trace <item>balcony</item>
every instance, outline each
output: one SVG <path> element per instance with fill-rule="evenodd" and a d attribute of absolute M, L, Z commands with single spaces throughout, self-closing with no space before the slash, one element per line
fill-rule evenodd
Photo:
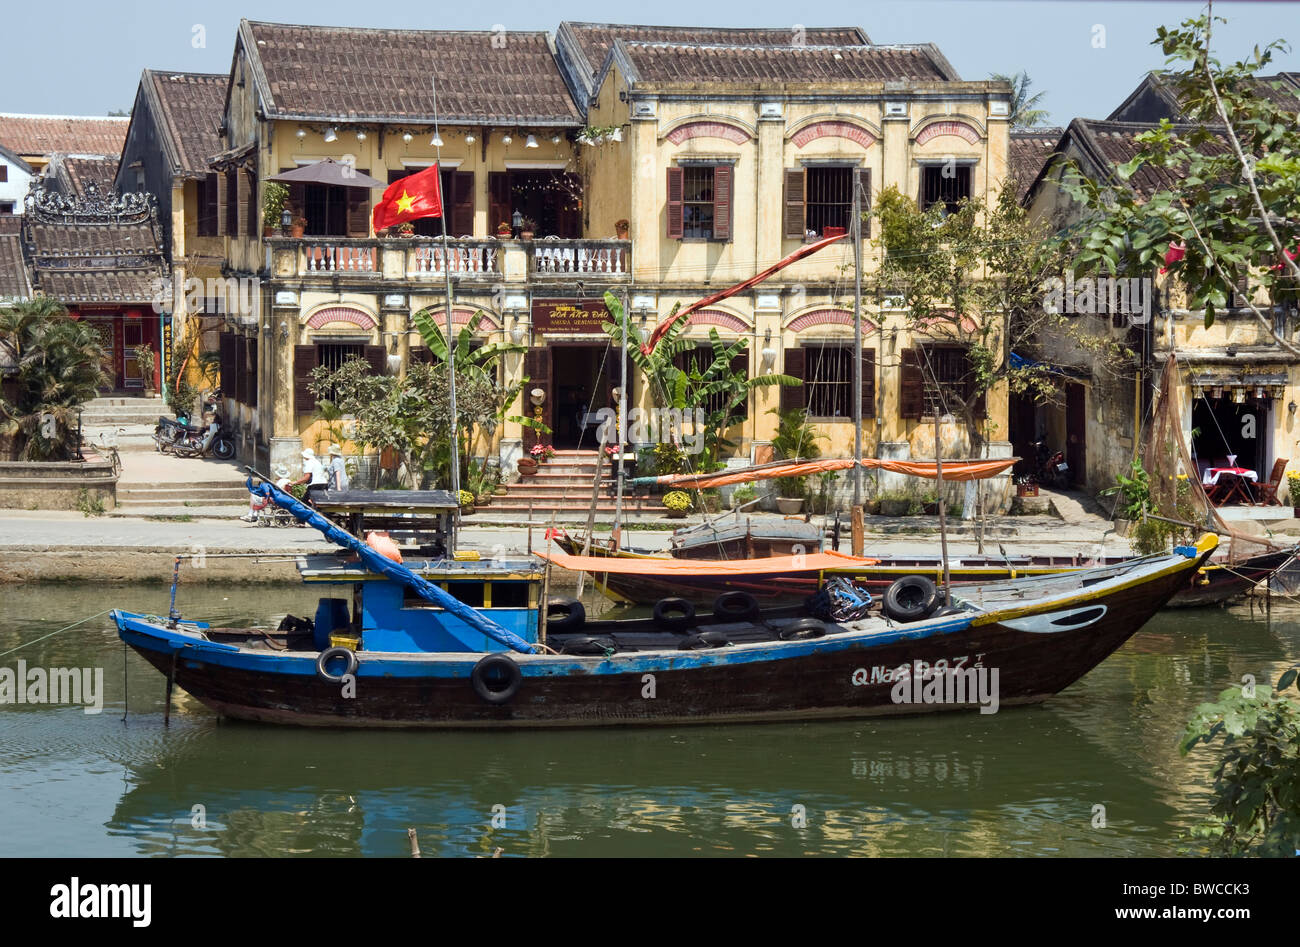
<path fill-rule="evenodd" d="M 631 241 L 547 238 L 531 241 L 500 240 L 493 238 L 449 238 L 445 247 L 439 238 L 351 238 L 308 236 L 300 238 L 269 237 L 266 241 L 269 268 L 276 278 L 307 278 L 318 277 L 437 283 L 443 281 L 448 273 L 458 282 L 479 280 L 497 282 L 557 281 L 576 278 L 603 279 L 616 282 L 631 279 Z"/>

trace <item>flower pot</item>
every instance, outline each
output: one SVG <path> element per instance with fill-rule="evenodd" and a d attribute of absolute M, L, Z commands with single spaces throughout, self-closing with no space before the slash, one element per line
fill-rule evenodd
<path fill-rule="evenodd" d="M 536 475 L 538 467 L 537 461 L 531 458 L 522 458 L 517 461 L 517 468 L 521 476 L 531 476 Z"/>
<path fill-rule="evenodd" d="M 290 234 L 293 239 L 301 239 L 304 235 L 305 229 L 305 225 L 292 225 L 290 229 Z"/>
<path fill-rule="evenodd" d="M 1115 521 L 1115 531 L 1118 536 L 1124 537 L 1128 536 L 1132 524 L 1132 520 L 1117 518 Z"/>
<path fill-rule="evenodd" d="M 470 505 L 461 506 L 460 511 L 462 515 L 469 515 L 474 513 L 476 509 L 474 505 L 470 504 Z"/>
<path fill-rule="evenodd" d="M 508 487 L 503 484 L 494 487 L 492 493 L 496 496 L 506 496 L 510 493 Z"/>
<path fill-rule="evenodd" d="M 880 505 L 880 515 L 894 517 L 905 516 L 911 503 L 905 499 L 883 499 L 879 501 Z"/>
<path fill-rule="evenodd" d="M 777 507 L 779 512 L 786 515 L 796 514 L 800 512 L 802 508 L 804 500 L 801 498 L 782 498 L 776 500 Z"/>
<path fill-rule="evenodd" d="M 521 240 L 530 241 L 534 239 L 535 235 L 534 231 L 521 231 L 520 236 Z"/>
<path fill-rule="evenodd" d="M 665 514 L 667 518 L 676 519 L 682 519 L 686 517 L 688 511 L 682 510 L 670 510 Z"/>
<path fill-rule="evenodd" d="M 481 493 L 476 496 L 476 506 L 490 506 L 492 499 L 492 493 Z"/>

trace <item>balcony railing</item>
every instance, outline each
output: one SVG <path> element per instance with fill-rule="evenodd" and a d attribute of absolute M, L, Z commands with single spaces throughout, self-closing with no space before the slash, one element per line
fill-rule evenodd
<path fill-rule="evenodd" d="M 439 238 L 355 238 L 308 236 L 300 238 L 273 237 L 267 239 L 268 264 L 276 276 L 400 280 L 431 283 L 443 280 L 448 272 L 457 280 L 483 279 L 508 283 L 581 277 L 619 281 L 631 279 L 631 242 L 617 240 L 543 239 L 532 241 L 499 240 L 492 238 L 450 238 L 445 247 Z"/>
<path fill-rule="evenodd" d="M 631 242 L 615 240 L 572 240 L 546 238 L 531 242 L 529 271 L 538 277 L 582 275 L 602 275 L 616 278 L 629 276 L 631 271 Z"/>

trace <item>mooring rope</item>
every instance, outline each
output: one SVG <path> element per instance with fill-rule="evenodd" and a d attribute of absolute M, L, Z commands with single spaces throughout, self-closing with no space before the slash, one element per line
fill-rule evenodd
<path fill-rule="evenodd" d="M 99 613 L 80 620 L 49 634 L 43 636 L 32 641 L 21 644 L 15 648 L 0 654 L 1 658 L 23 648 L 47 639 L 53 636 L 110 613 L 113 609 L 108 609 Z"/>

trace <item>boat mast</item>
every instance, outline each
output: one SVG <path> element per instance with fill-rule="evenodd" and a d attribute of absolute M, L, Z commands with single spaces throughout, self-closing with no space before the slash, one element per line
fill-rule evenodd
<path fill-rule="evenodd" d="M 854 310 L 854 346 L 853 383 L 854 457 L 855 461 L 853 487 L 853 506 L 860 507 L 863 501 L 862 492 L 863 473 L 861 464 L 863 445 L 863 438 L 861 394 L 864 380 L 862 375 L 863 343 L 861 312 L 861 191 L 862 185 L 861 176 L 855 171 L 853 175 L 854 183 L 853 194 L 852 231 L 855 283 Z"/>
<path fill-rule="evenodd" d="M 440 145 L 441 139 L 438 128 L 436 89 L 436 77 L 431 77 L 433 104 L 435 155 L 438 174 L 441 232 L 446 299 L 446 327 L 447 365 L 449 390 L 450 436 L 451 459 L 450 490 L 454 497 L 458 497 L 460 484 L 459 477 L 459 454 L 455 373 L 455 340 L 453 332 L 453 297 L 446 217 L 447 209 L 442 192 L 441 181 Z"/>
<path fill-rule="evenodd" d="M 618 461 L 616 473 L 616 500 L 614 521 L 612 535 L 615 549 L 621 548 L 621 524 L 625 477 L 623 459 L 623 451 L 627 440 L 626 423 L 628 409 L 629 395 L 627 384 L 627 345 L 629 337 L 628 311 L 629 299 L 628 292 L 625 287 L 623 294 L 621 337 L 624 343 L 620 346 L 620 396 L 617 407 L 617 451 Z M 597 457 L 597 470 L 600 470 L 600 457 Z M 600 451 L 604 452 L 604 443 L 602 439 Z"/>

